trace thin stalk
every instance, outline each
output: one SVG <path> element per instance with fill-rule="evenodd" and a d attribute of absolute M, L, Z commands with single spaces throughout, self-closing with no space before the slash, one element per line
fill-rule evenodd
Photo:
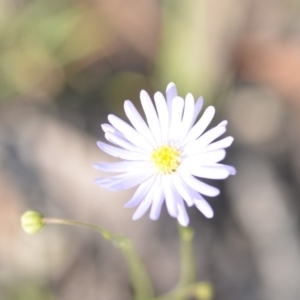
<path fill-rule="evenodd" d="M 43 224 L 57 224 L 62 225 L 77 226 L 95 230 L 102 235 L 103 238 L 112 241 L 122 252 L 128 266 L 132 285 L 134 290 L 135 300 L 145 300 L 153 298 L 153 291 L 152 286 L 143 265 L 132 244 L 130 240 L 126 237 L 119 235 L 113 234 L 104 228 L 93 224 L 81 222 L 70 220 L 51 218 L 43 218 Z"/>
<path fill-rule="evenodd" d="M 183 227 L 179 225 L 178 224 L 178 228 L 180 240 L 181 265 L 181 273 L 180 280 L 178 286 L 180 287 L 184 287 L 191 284 L 195 282 L 196 277 L 196 273 L 194 256 L 193 247 L 192 243 L 194 234 L 193 230 L 189 227 Z"/>
<path fill-rule="evenodd" d="M 189 287 L 195 283 L 195 263 L 194 258 L 193 247 L 192 243 L 194 232 L 190 227 L 183 227 L 178 224 L 178 229 L 180 241 L 180 253 L 181 269 L 179 282 L 177 286 L 174 290 L 167 294 L 163 297 L 157 299 L 163 299 L 182 300 L 186 299 L 189 295 L 186 289 Z M 190 288 L 188 288 L 189 292 Z"/>
<path fill-rule="evenodd" d="M 175 289 L 175 290 L 168 293 L 162 296 L 152 299 L 153 300 L 168 300 L 181 299 L 179 300 L 186 299 L 190 299 L 191 297 L 196 300 L 212 300 L 214 296 L 214 291 L 213 287 L 210 282 L 204 281 L 201 282 L 193 283 L 189 285 Z"/>
<path fill-rule="evenodd" d="M 176 288 L 175 290 L 170 292 L 166 294 L 152 299 L 153 300 L 166 300 L 183 299 L 187 299 L 187 298 L 195 295 L 198 287 L 199 283 L 195 283 L 185 286 Z"/>

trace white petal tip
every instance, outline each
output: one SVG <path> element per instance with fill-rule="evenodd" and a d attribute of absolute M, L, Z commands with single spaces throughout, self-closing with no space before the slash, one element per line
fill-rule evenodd
<path fill-rule="evenodd" d="M 94 183 L 99 186 L 103 185 L 102 184 L 102 182 L 103 178 L 98 178 L 94 180 Z"/>
<path fill-rule="evenodd" d="M 156 216 L 150 215 L 150 219 L 154 221 L 157 221 L 159 218 L 159 216 Z"/>
<path fill-rule="evenodd" d="M 138 204 L 132 203 L 130 201 L 128 202 L 124 205 L 124 208 L 131 208 L 136 206 Z"/>
<path fill-rule="evenodd" d="M 220 194 L 220 190 L 217 190 L 214 194 L 214 195 L 211 196 L 214 197 L 215 197 L 219 195 Z"/>
<path fill-rule="evenodd" d="M 183 227 L 187 227 L 188 225 L 189 224 L 184 224 L 186 225 L 179 223 L 181 222 L 177 222 Z"/>
<path fill-rule="evenodd" d="M 148 94 L 145 90 L 141 90 L 140 94 L 140 98 L 143 98 L 148 96 Z"/>
<path fill-rule="evenodd" d="M 215 112 L 215 107 L 214 106 L 210 106 L 206 109 L 208 110 L 212 110 L 211 111 Z"/>
<path fill-rule="evenodd" d="M 179 96 L 175 96 L 173 99 L 172 105 L 176 105 L 176 107 L 179 103 L 179 105 L 183 105 L 184 103 L 184 99 L 183 98 Z"/>
<path fill-rule="evenodd" d="M 230 171 L 230 175 L 236 175 L 236 170 L 233 166 Z"/>
<path fill-rule="evenodd" d="M 211 207 L 207 205 L 203 206 L 202 205 L 201 210 L 199 206 L 198 208 L 206 218 L 210 219 L 213 218 L 214 214 L 214 213 Z"/>
<path fill-rule="evenodd" d="M 111 124 L 111 120 L 113 120 L 115 116 L 113 114 L 109 114 L 107 117 L 108 120 Z"/>
<path fill-rule="evenodd" d="M 189 221 L 184 221 L 184 222 L 178 219 L 177 219 L 179 224 L 184 227 L 187 227 L 189 223 Z"/>
<path fill-rule="evenodd" d="M 129 100 L 125 100 L 124 103 L 124 109 L 125 109 L 133 103 Z"/>
<path fill-rule="evenodd" d="M 228 121 L 226 120 L 222 121 L 218 126 L 221 126 L 226 127 L 228 125 Z"/>
<path fill-rule="evenodd" d="M 92 164 L 92 167 L 97 170 L 102 170 L 100 168 L 100 164 Z"/>
<path fill-rule="evenodd" d="M 209 203 L 204 199 L 196 199 L 195 201 L 195 205 L 201 212 L 205 217 L 209 219 L 213 218 L 214 214 L 213 210 Z"/>
<path fill-rule="evenodd" d="M 178 216 L 178 211 L 169 207 L 167 207 L 168 209 L 169 215 L 174 218 L 177 218 Z"/>
<path fill-rule="evenodd" d="M 137 216 L 133 215 L 132 218 L 133 221 L 135 221 L 141 218 L 141 216 Z"/>
<path fill-rule="evenodd" d="M 103 131 L 105 132 L 107 129 L 107 124 L 102 124 L 100 125 Z"/>
<path fill-rule="evenodd" d="M 185 98 L 187 102 L 189 99 L 194 100 L 194 98 L 192 94 L 190 93 L 188 93 Z"/>
<path fill-rule="evenodd" d="M 176 85 L 172 82 L 170 82 L 167 86 L 166 90 L 169 91 L 167 90 L 171 90 L 170 89 L 175 87 L 176 89 Z"/>
<path fill-rule="evenodd" d="M 214 215 L 213 210 L 210 214 L 206 214 L 205 217 L 209 219 L 213 218 Z"/>
<path fill-rule="evenodd" d="M 231 144 L 234 140 L 235 139 L 231 136 L 228 136 L 227 138 L 229 142 L 230 140 L 230 146 Z"/>
<path fill-rule="evenodd" d="M 197 103 L 201 105 L 201 107 L 204 101 L 204 98 L 201 96 L 197 99 Z"/>
<path fill-rule="evenodd" d="M 208 193 L 203 194 L 209 197 L 216 197 L 220 194 L 220 190 L 214 187 L 210 187 L 213 188 L 209 190 Z"/>
<path fill-rule="evenodd" d="M 166 101 L 164 95 L 160 92 L 156 92 L 154 95 L 155 102 L 156 101 Z"/>

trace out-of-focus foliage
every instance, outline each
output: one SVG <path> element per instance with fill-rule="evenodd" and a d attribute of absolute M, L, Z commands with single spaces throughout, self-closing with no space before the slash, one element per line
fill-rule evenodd
<path fill-rule="evenodd" d="M 210 70 L 211 58 L 209 54 L 209 48 L 207 34 L 207 0 L 200 1 L 196 0 L 186 1 L 174 0 L 176 1 L 168 1 L 166 9 L 163 12 L 163 24 L 161 40 L 161 48 L 157 66 L 157 76 L 164 82 L 172 81 L 176 82 L 180 90 L 191 91 L 196 94 L 201 94 L 207 96 L 211 93 L 212 86 Z"/>
<path fill-rule="evenodd" d="M 49 289 L 45 288 L 42 284 L 40 285 L 36 283 L 38 282 L 21 282 L 20 284 L 16 284 L 16 285 L 3 288 L 2 287 L 4 293 L 3 293 L 2 297 L 6 300 L 54 300 L 53 296 Z"/>
<path fill-rule="evenodd" d="M 68 1 L 70 0 L 52 1 L 40 1 L 37 0 L 29 2 L 9 15 L 3 14 L 0 30 L 0 39 L 1 43 L 0 54 L 0 97 L 6 97 L 30 91 L 35 88 L 42 87 L 47 92 L 52 93 L 58 91 L 68 76 L 66 67 L 75 62 L 93 54 L 103 51 L 107 46 L 110 39 L 109 31 L 99 9 L 95 9 L 91 3 Z M 0 11 L 7 12 L 11 4 L 8 2 L 1 2 Z"/>

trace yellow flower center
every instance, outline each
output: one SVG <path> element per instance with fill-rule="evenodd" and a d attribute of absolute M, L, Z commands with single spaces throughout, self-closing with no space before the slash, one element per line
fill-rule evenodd
<path fill-rule="evenodd" d="M 179 150 L 171 146 L 165 145 L 158 148 L 152 153 L 151 157 L 154 164 L 160 173 L 164 174 L 171 173 L 176 171 L 180 163 L 180 154 Z"/>

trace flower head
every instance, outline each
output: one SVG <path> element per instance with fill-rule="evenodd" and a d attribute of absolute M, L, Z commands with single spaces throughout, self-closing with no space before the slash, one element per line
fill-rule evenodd
<path fill-rule="evenodd" d="M 233 167 L 219 163 L 226 155 L 225 148 L 229 147 L 233 141 L 233 137 L 228 137 L 215 141 L 219 137 L 226 132 L 227 121 L 223 121 L 215 127 L 205 132 L 215 113 L 214 107 L 210 106 L 206 109 L 200 119 L 196 121 L 203 104 L 202 96 L 195 103 L 193 95 L 189 93 L 184 99 L 178 96 L 175 84 L 171 83 L 167 86 L 166 99 L 162 93 L 158 92 L 154 95 L 155 106 L 146 91 L 141 91 L 140 98 L 147 122 L 143 119 L 131 101 L 126 100 L 124 104 L 125 112 L 131 124 L 130 125 L 114 115 L 108 115 L 109 124 L 102 124 L 106 139 L 116 146 L 109 145 L 100 141 L 97 144 L 101 150 L 115 157 L 122 159 L 121 162 L 93 164 L 96 169 L 106 172 L 115 172 L 120 174 L 112 177 L 95 179 L 95 183 L 103 188 L 114 191 L 126 189 L 139 185 L 133 196 L 125 207 L 139 206 L 133 216 L 134 220 L 139 219 L 150 208 L 150 219 L 158 220 L 164 200 L 171 216 L 177 218 L 179 223 L 184 226 L 188 226 L 189 218 L 184 204 L 191 206 L 195 205 L 206 217 L 210 218 L 214 215 L 212 208 L 202 195 L 213 197 L 219 194 L 218 189 L 199 180 L 195 177 L 214 179 L 224 179 L 236 172 Z"/>

